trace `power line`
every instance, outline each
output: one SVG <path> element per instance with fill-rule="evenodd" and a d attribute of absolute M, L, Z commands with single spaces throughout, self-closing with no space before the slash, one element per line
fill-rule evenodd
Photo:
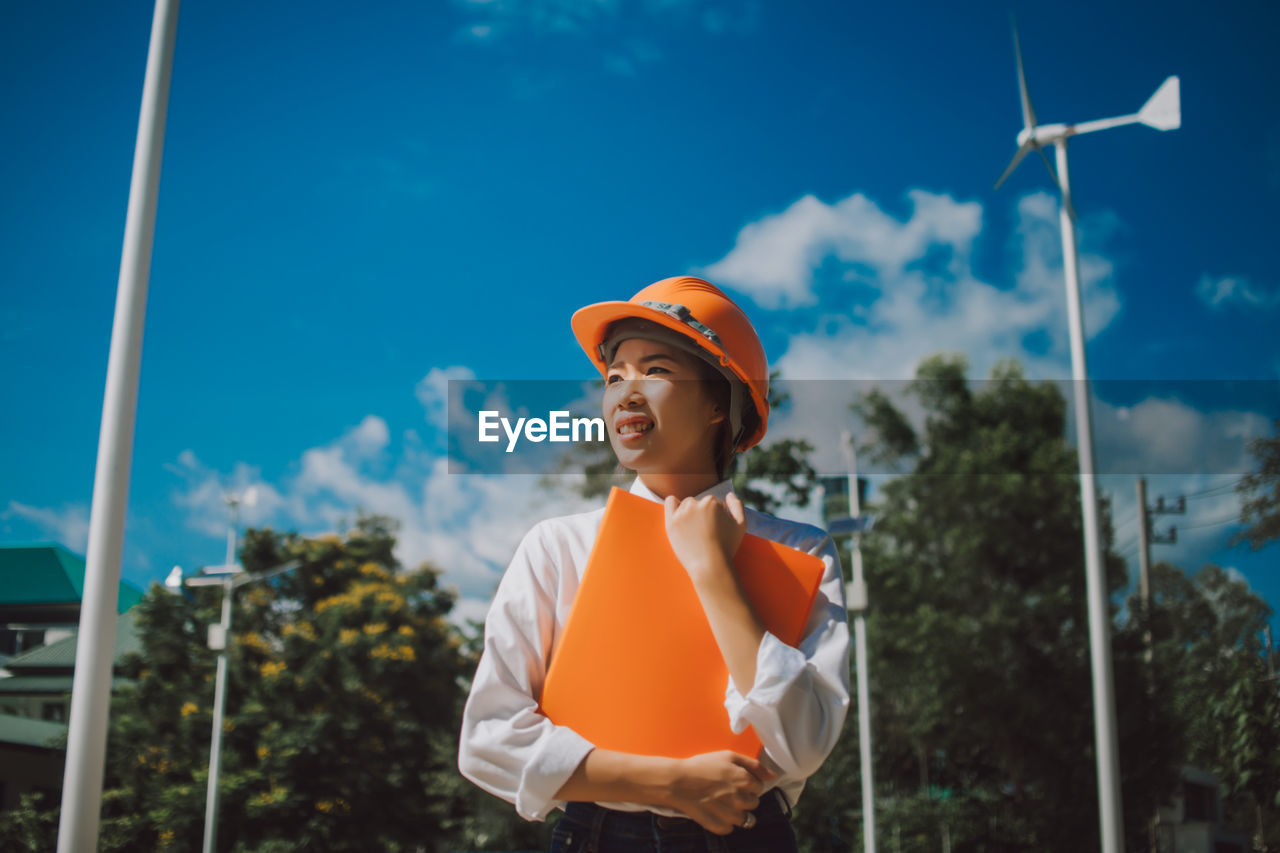
<path fill-rule="evenodd" d="M 1235 514 L 1216 520 L 1193 525 L 1184 525 L 1179 529 L 1186 530 L 1191 530 L 1201 528 L 1216 526 L 1230 522 L 1235 522 L 1239 523 L 1239 516 Z"/>
<path fill-rule="evenodd" d="M 1114 525 L 1113 532 L 1117 532 L 1122 528 L 1138 519 L 1138 513 L 1136 510 L 1127 516 L 1125 520 Z"/>
<path fill-rule="evenodd" d="M 1218 492 L 1222 493 L 1226 493 L 1235 489 L 1245 478 L 1240 478 L 1230 483 L 1207 488 L 1197 492 L 1187 493 L 1182 496 L 1186 498 L 1206 497 Z"/>
<path fill-rule="evenodd" d="M 1140 544 L 1140 540 L 1135 539 L 1122 549 L 1117 551 L 1118 555 L 1127 560 L 1136 555 Z"/>

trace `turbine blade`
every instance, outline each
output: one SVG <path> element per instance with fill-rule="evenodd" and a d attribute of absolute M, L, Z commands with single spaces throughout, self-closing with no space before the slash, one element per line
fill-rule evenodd
<path fill-rule="evenodd" d="M 998 189 L 1002 184 L 1016 168 L 1026 154 L 1030 147 L 1029 145 L 1023 145 L 1017 151 L 995 184 L 993 190 Z"/>
<path fill-rule="evenodd" d="M 1055 186 L 1062 192 L 1062 188 L 1055 169 L 1050 163 L 1042 147 L 1036 144 L 1035 149 L 1039 155 Z"/>
<path fill-rule="evenodd" d="M 1016 25 L 1016 21 L 1013 21 L 1013 38 L 1014 42 L 1023 119 L 1025 128 L 1032 130 L 1036 127 L 1037 123 L 1035 112 L 1030 100 L 1025 77 L 1024 67 Z"/>
<path fill-rule="evenodd" d="M 1180 127 L 1180 90 L 1179 77 L 1174 75 L 1167 78 L 1140 110 L 1138 116 L 1138 120 L 1150 127 L 1161 130 L 1176 129 Z"/>
<path fill-rule="evenodd" d="M 1060 195 L 1060 199 L 1070 219 L 1074 222 L 1078 221 L 1075 209 L 1069 197 L 1065 195 Z"/>
<path fill-rule="evenodd" d="M 1044 165 L 1044 169 L 1053 180 L 1053 186 L 1057 187 L 1057 195 L 1062 201 L 1062 206 L 1066 207 L 1066 215 L 1070 216 L 1071 222 L 1075 222 L 1075 205 L 1071 204 L 1071 200 L 1065 190 L 1062 190 L 1062 182 L 1057 179 L 1057 171 L 1050 162 L 1044 152 L 1043 147 L 1036 145 L 1036 154 L 1041 155 L 1041 161 Z"/>

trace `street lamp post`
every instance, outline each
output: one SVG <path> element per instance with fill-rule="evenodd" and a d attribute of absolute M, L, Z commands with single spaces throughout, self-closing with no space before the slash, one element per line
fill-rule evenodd
<path fill-rule="evenodd" d="M 845 431 L 841 435 L 848 468 L 849 517 L 828 519 L 828 529 L 831 536 L 849 535 L 852 566 L 852 580 L 846 587 L 846 604 L 854 618 L 856 683 L 858 710 L 865 853 L 876 853 L 875 812 L 872 764 L 868 667 L 868 658 L 865 615 L 868 603 L 868 596 L 861 558 L 860 537 L 874 523 L 874 516 L 860 514 L 856 450 L 851 432 Z"/>
<path fill-rule="evenodd" d="M 205 568 L 201 575 L 184 580 L 179 576 L 171 575 L 166 584 L 172 587 L 183 585 L 189 587 L 222 586 L 221 620 L 209 626 L 208 643 L 210 650 L 218 651 L 206 803 L 206 813 L 202 849 L 203 853 L 213 853 L 216 845 L 221 745 L 225 710 L 229 644 L 232 616 L 232 600 L 234 591 L 245 584 L 266 579 L 297 567 L 298 561 L 291 561 L 263 572 L 249 573 L 230 559 L 234 554 L 235 535 L 234 527 L 228 537 L 228 560 L 225 565 Z"/>

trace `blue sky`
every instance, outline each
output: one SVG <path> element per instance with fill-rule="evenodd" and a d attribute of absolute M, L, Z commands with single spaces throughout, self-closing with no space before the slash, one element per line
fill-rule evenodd
<path fill-rule="evenodd" d="M 1276 6 L 1264 3 L 882 4 L 619 0 L 267 4 L 186 2 L 179 21 L 148 311 L 123 575 L 138 583 L 222 560 L 223 492 L 257 485 L 261 499 L 243 520 L 309 532 L 331 529 L 361 508 L 400 517 L 405 560 L 437 563 L 477 615 L 522 532 L 538 517 L 581 505 L 536 491 L 530 478 L 452 477 L 444 470 L 441 401 L 447 378 L 588 379 L 592 372 L 568 330 L 571 311 L 681 272 L 705 273 L 748 307 L 774 364 L 790 379 L 903 379 L 933 351 L 965 352 L 977 379 L 1000 357 L 1019 357 L 1037 379 L 1070 375 L 1056 208 L 1047 174 L 1032 158 L 995 192 L 1020 124 L 1008 12 L 1017 12 L 1032 99 L 1042 122 L 1075 122 L 1135 112 L 1169 74 L 1181 75 L 1183 128 L 1165 134 L 1135 126 L 1079 138 L 1070 145 L 1093 376 L 1130 382 L 1100 388 L 1100 417 L 1132 424 L 1130 469 L 1179 471 L 1152 481 L 1152 494 L 1192 494 L 1179 546 L 1157 546 L 1153 555 L 1194 569 L 1210 559 L 1239 570 L 1273 603 L 1280 602 L 1275 550 L 1226 549 L 1244 435 L 1263 430 L 1276 410 L 1232 396 L 1222 380 L 1280 380 L 1280 109 Z M 0 426 L 0 538 L 53 539 L 83 551 L 151 6 L 9 3 L 0 37 L 0 105 L 8 131 L 0 164 L 0 390 L 10 412 Z M 800 433 L 841 406 L 779 419 L 772 435 Z M 1111 478 L 1119 522 L 1134 514 L 1133 476 Z M 1120 526 L 1121 550 L 1132 554 L 1137 525 Z"/>

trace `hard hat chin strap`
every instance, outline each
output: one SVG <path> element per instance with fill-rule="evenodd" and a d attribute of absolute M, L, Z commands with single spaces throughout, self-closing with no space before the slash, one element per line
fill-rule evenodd
<path fill-rule="evenodd" d="M 743 413 L 744 406 L 747 402 L 744 393 L 744 386 L 740 379 L 731 375 L 729 379 L 730 389 L 730 409 L 729 413 L 731 433 L 731 445 L 735 453 L 743 438 L 745 431 Z"/>

